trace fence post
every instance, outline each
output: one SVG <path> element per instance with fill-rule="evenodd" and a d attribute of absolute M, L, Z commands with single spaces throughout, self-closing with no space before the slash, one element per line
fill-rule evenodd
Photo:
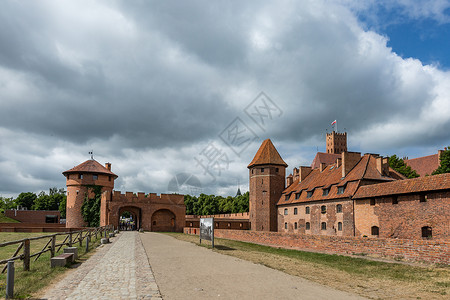
<path fill-rule="evenodd" d="M 86 247 L 85 252 L 87 253 L 89 250 L 89 241 L 90 239 L 88 235 L 86 238 Z"/>
<path fill-rule="evenodd" d="M 51 257 L 54 257 L 55 255 L 55 247 L 56 239 L 56 235 L 54 235 L 52 236 L 51 247 Z"/>
<path fill-rule="evenodd" d="M 72 232 L 70 232 L 69 235 L 69 247 L 72 247 Z"/>
<path fill-rule="evenodd" d="M 23 261 L 23 265 L 24 271 L 29 271 L 30 269 L 30 241 L 29 239 L 25 239 L 24 242 L 24 251 L 23 255 L 24 255 Z"/>
<path fill-rule="evenodd" d="M 12 298 L 10 299 L 14 298 L 14 276 L 15 270 L 14 265 L 14 261 L 8 261 L 7 264 L 7 274 L 6 293 L 6 297 L 7 299 Z"/>

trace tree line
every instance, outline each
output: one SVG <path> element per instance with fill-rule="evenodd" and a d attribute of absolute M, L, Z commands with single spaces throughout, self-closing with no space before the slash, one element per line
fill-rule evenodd
<path fill-rule="evenodd" d="M 38 195 L 32 192 L 22 192 L 15 198 L 0 197 L 0 210 L 3 214 L 3 212 L 8 209 L 15 209 L 18 207 L 26 208 L 28 210 L 59 210 L 61 214 L 61 218 L 65 218 L 66 214 L 66 201 L 67 197 L 64 189 L 54 187 L 49 189 L 48 195 L 45 191 L 41 191 Z"/>
<path fill-rule="evenodd" d="M 210 215 L 215 214 L 236 213 L 249 212 L 249 192 L 245 193 L 234 197 L 230 196 L 227 197 L 211 195 L 201 194 L 198 197 L 189 195 L 184 195 L 184 202 L 186 206 L 186 215 Z"/>

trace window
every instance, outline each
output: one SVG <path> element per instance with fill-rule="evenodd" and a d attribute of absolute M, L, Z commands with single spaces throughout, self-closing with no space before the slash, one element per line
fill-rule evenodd
<path fill-rule="evenodd" d="M 296 200 L 300 198 L 301 193 L 300 192 L 295 194 L 295 198 Z"/>
<path fill-rule="evenodd" d="M 227 225 L 229 229 L 231 227 L 231 223 L 229 223 Z"/>
<path fill-rule="evenodd" d="M 421 230 L 422 230 L 422 238 L 424 238 L 431 239 L 432 237 L 432 228 L 428 226 L 423 226 Z"/>
<path fill-rule="evenodd" d="M 327 222 L 322 222 L 321 225 L 321 230 L 326 230 L 326 226 L 327 228 L 326 223 Z"/>
<path fill-rule="evenodd" d="M 277 168 L 274 170 L 278 173 L 279 172 L 279 168 Z"/>
<path fill-rule="evenodd" d="M 345 190 L 345 186 L 340 186 L 339 188 L 338 186 L 338 190 L 337 194 L 343 194 Z"/>
<path fill-rule="evenodd" d="M 78 179 L 83 179 L 83 174 L 78 174 Z"/>
<path fill-rule="evenodd" d="M 397 196 L 393 196 L 392 199 L 392 204 L 398 204 L 398 197 Z"/>
<path fill-rule="evenodd" d="M 379 236 L 379 227 L 375 226 L 372 226 L 371 229 L 371 235 L 375 236 Z"/>
<path fill-rule="evenodd" d="M 336 207 L 336 213 L 342 213 L 342 205 L 341 204 L 337 204 Z"/>
<path fill-rule="evenodd" d="M 78 195 L 79 194 L 79 190 L 76 190 L 76 194 Z"/>
<path fill-rule="evenodd" d="M 327 209 L 326 210 L 326 205 L 322 205 L 321 208 L 321 213 L 324 214 L 326 213 Z"/>
<path fill-rule="evenodd" d="M 264 172 L 264 168 L 261 168 L 261 173 L 263 173 Z"/>
<path fill-rule="evenodd" d="M 111 181 L 111 176 L 109 176 L 108 179 L 108 181 Z"/>
<path fill-rule="evenodd" d="M 98 180 L 98 175 L 94 174 L 93 176 L 93 180 Z"/>
<path fill-rule="evenodd" d="M 327 196 L 329 193 L 329 189 L 323 189 L 323 196 Z"/>
<path fill-rule="evenodd" d="M 285 195 L 285 201 L 288 201 L 290 197 L 290 194 L 286 194 L 288 195 Z"/>
<path fill-rule="evenodd" d="M 427 200 L 427 195 L 423 194 L 421 194 L 420 197 L 420 202 L 427 202 L 428 198 Z"/>
<path fill-rule="evenodd" d="M 156 221 L 153 221 L 153 225 L 156 225 Z"/>
<path fill-rule="evenodd" d="M 307 198 L 311 198 L 313 194 L 313 191 L 308 191 L 307 194 Z"/>
<path fill-rule="evenodd" d="M 338 231 L 342 231 L 342 222 L 338 222 Z"/>
<path fill-rule="evenodd" d="M 285 229 L 287 229 L 288 228 L 287 223 L 287 222 L 284 223 Z"/>
<path fill-rule="evenodd" d="M 370 201 L 370 205 L 373 206 L 377 203 L 376 202 L 375 198 L 371 198 Z"/>
<path fill-rule="evenodd" d="M 253 174 L 254 173 L 254 169 L 252 169 L 251 173 Z"/>
<path fill-rule="evenodd" d="M 294 208 L 294 215 L 297 215 L 298 213 L 298 208 Z"/>
<path fill-rule="evenodd" d="M 308 222 L 306 222 L 305 227 L 306 230 L 310 230 L 310 223 Z"/>
<path fill-rule="evenodd" d="M 294 224 L 294 228 L 297 229 L 298 227 L 298 225 L 296 221 Z"/>
<path fill-rule="evenodd" d="M 305 214 L 310 214 L 310 207 L 305 207 Z"/>
<path fill-rule="evenodd" d="M 288 215 L 288 210 L 286 207 L 284 210 L 284 215 Z"/>

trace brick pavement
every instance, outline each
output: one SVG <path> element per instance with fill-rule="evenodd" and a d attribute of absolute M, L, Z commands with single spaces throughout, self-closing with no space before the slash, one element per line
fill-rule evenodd
<path fill-rule="evenodd" d="M 121 232 L 117 237 L 113 239 L 111 244 L 101 246 L 95 254 L 79 267 L 70 273 L 47 292 L 44 296 L 45 299 L 162 299 L 151 268 L 141 241 L 137 232 Z"/>

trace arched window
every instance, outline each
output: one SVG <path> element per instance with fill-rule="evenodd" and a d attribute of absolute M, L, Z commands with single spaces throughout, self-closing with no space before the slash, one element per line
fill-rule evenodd
<path fill-rule="evenodd" d="M 298 227 L 298 225 L 296 221 L 294 224 L 294 228 L 297 229 Z"/>
<path fill-rule="evenodd" d="M 305 207 L 305 214 L 310 214 L 310 207 Z"/>
<path fill-rule="evenodd" d="M 286 221 L 284 224 L 285 225 L 285 229 L 287 229 L 288 228 L 287 223 Z"/>
<path fill-rule="evenodd" d="M 306 230 L 310 230 L 310 222 L 306 222 L 305 227 Z"/>
<path fill-rule="evenodd" d="M 326 226 L 327 228 L 326 223 L 327 222 L 322 222 L 321 224 L 321 228 L 322 230 L 326 230 Z"/>
<path fill-rule="evenodd" d="M 327 209 L 326 210 L 326 205 L 322 205 L 321 208 L 321 213 L 324 214 L 326 213 Z"/>
<path fill-rule="evenodd" d="M 288 210 L 286 207 L 284 210 L 284 215 L 288 215 Z"/>
<path fill-rule="evenodd" d="M 337 204 L 336 207 L 336 213 L 342 213 L 342 205 L 341 204 Z"/>
<path fill-rule="evenodd" d="M 375 236 L 379 236 L 379 227 L 375 226 L 372 226 L 371 229 L 371 235 Z"/>
<path fill-rule="evenodd" d="M 294 215 L 297 215 L 298 213 L 298 209 L 296 208 L 294 208 Z"/>
<path fill-rule="evenodd" d="M 422 238 L 426 238 L 431 239 L 432 237 L 432 228 L 429 226 L 425 226 L 421 228 L 422 232 Z"/>
<path fill-rule="evenodd" d="M 338 231 L 342 231 L 342 222 L 338 222 Z"/>

